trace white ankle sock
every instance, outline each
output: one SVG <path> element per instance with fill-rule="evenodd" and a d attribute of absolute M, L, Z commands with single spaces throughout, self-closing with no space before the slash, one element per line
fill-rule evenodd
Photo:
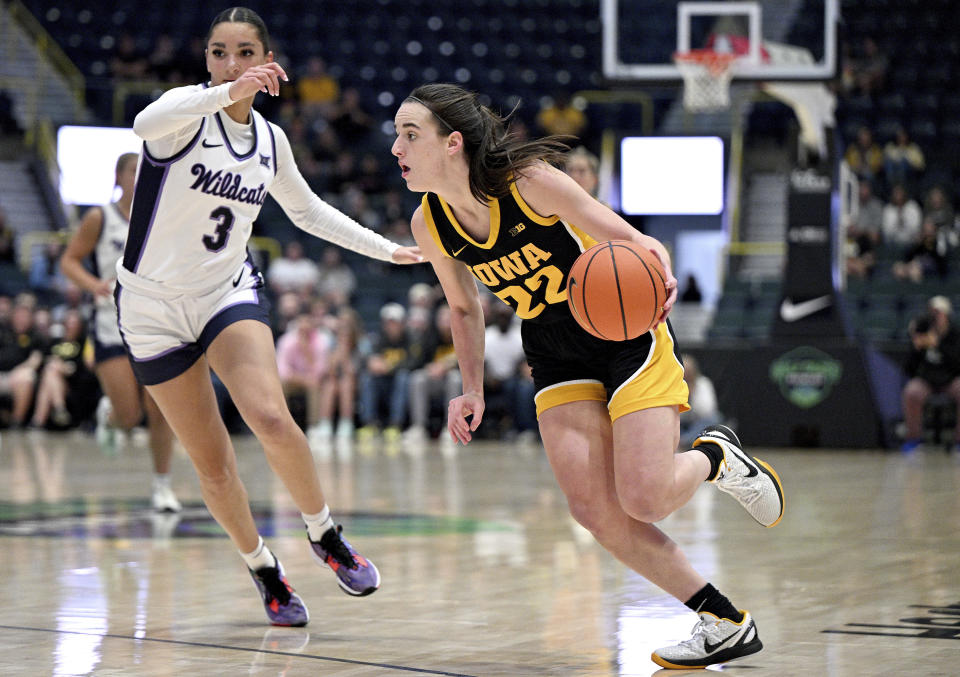
<path fill-rule="evenodd" d="M 156 487 L 164 486 L 169 487 L 170 485 L 170 478 L 169 474 L 163 474 L 155 473 L 153 476 L 153 486 Z"/>
<path fill-rule="evenodd" d="M 277 560 L 273 554 L 263 541 L 262 537 L 258 537 L 258 545 L 251 553 L 240 553 L 245 562 L 250 569 L 254 571 L 266 567 L 277 567 Z"/>
<path fill-rule="evenodd" d="M 304 521 L 307 527 L 309 539 L 314 542 L 319 542 L 326 531 L 335 526 L 330 513 L 329 507 L 325 505 L 322 511 L 316 514 L 311 514 L 301 513 Z"/>

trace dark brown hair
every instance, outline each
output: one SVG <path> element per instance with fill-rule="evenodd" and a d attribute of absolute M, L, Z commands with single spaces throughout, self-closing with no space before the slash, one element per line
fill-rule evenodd
<path fill-rule="evenodd" d="M 508 195 L 511 182 L 523 174 L 523 170 L 541 161 L 560 166 L 569 147 L 564 141 L 571 137 L 550 136 L 534 140 L 524 140 L 512 134 L 508 123 L 516 108 L 504 118 L 478 102 L 476 94 L 450 83 L 434 83 L 422 85 L 413 90 L 406 100 L 422 104 L 432 112 L 437 121 L 438 133 L 446 135 L 454 131 L 461 132 L 469 165 L 469 180 L 471 193 L 480 203 L 486 203 L 488 198 L 500 198 Z"/>
<path fill-rule="evenodd" d="M 118 175 L 130 162 L 136 163 L 139 158 L 139 153 L 128 152 L 120 155 L 117 160 L 115 168 L 115 171 Z"/>
<path fill-rule="evenodd" d="M 210 38 L 215 27 L 220 23 L 235 22 L 247 23 L 253 26 L 263 46 L 265 55 L 270 51 L 270 43 L 268 31 L 264 22 L 258 14 L 249 8 L 243 7 L 233 7 L 223 11 L 216 16 L 211 24 L 207 34 L 205 42 L 209 43 Z"/>

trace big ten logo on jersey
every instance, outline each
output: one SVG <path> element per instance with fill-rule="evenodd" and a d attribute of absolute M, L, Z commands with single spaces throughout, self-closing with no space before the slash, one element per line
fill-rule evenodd
<path fill-rule="evenodd" d="M 525 226 L 522 222 L 519 223 L 508 231 L 510 235 L 514 237 L 525 230 Z"/>
<path fill-rule="evenodd" d="M 566 303 L 565 274 L 554 265 L 543 265 L 553 255 L 528 242 L 518 250 L 497 259 L 478 264 L 470 267 L 472 273 L 483 284 L 491 289 L 496 296 L 515 309 L 517 315 L 522 319 L 531 319 L 541 314 L 548 304 Z M 521 284 L 505 285 L 514 280 L 522 281 Z"/>

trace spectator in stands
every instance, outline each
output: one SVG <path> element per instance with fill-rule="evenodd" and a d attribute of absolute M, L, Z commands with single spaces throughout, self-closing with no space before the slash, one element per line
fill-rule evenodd
<path fill-rule="evenodd" d="M 444 303 L 439 306 L 434 313 L 433 328 L 429 345 L 425 346 L 426 364 L 412 372 L 410 377 L 409 408 L 411 425 L 404 433 L 405 442 L 417 443 L 427 439 L 429 431 L 429 417 L 435 403 L 439 403 L 441 409 L 445 409 L 446 403 L 461 393 L 461 379 L 451 331 L 449 307 Z"/>
<path fill-rule="evenodd" d="M 333 423 L 335 414 L 338 418 L 335 434 L 339 440 L 349 440 L 353 438 L 358 375 L 360 370 L 363 334 L 361 319 L 358 313 L 349 307 L 341 307 L 335 319 L 334 343 L 329 355 L 328 368 L 325 381 L 321 391 L 320 415 L 313 439 L 321 442 L 328 439 L 334 434 Z"/>
<path fill-rule="evenodd" d="M 919 238 L 922 222 L 922 211 L 918 203 L 911 198 L 904 184 L 898 183 L 892 187 L 890 199 L 883 209 L 881 227 L 883 244 L 901 249 L 913 246 Z"/>
<path fill-rule="evenodd" d="M 360 378 L 360 415 L 363 426 L 358 432 L 359 440 L 368 440 L 379 433 L 384 419 L 380 410 L 386 409 L 387 428 L 382 431 L 387 441 L 398 441 L 407 415 L 409 383 L 409 366 L 411 359 L 411 343 L 405 327 L 406 311 L 402 305 L 392 302 L 384 305 L 380 311 L 381 326 L 365 362 L 365 367 Z"/>
<path fill-rule="evenodd" d="M 435 289 L 428 284 L 423 282 L 419 282 L 410 286 L 407 292 L 407 297 L 408 307 L 412 309 L 419 307 L 424 308 L 431 316 L 437 301 L 438 295 Z"/>
<path fill-rule="evenodd" d="M 954 230 L 955 226 L 955 214 L 953 206 L 947 197 L 945 190 L 940 185 L 934 185 L 928 190 L 923 207 L 924 216 L 932 221 L 938 229 L 943 229 Z"/>
<path fill-rule="evenodd" d="M 701 303 L 703 299 L 703 295 L 696 277 L 691 272 L 687 277 L 683 290 L 678 299 L 681 303 Z"/>
<path fill-rule="evenodd" d="M 936 227 L 932 220 L 924 219 L 919 239 L 914 245 L 907 249 L 902 260 L 894 263 L 893 268 L 894 278 L 911 281 L 917 284 L 933 276 L 946 277 L 949 268 L 947 233 Z"/>
<path fill-rule="evenodd" d="M 896 129 L 894 138 L 888 142 L 884 148 L 884 171 L 887 182 L 891 185 L 898 183 L 914 186 L 917 180 L 923 173 L 925 169 L 925 157 L 923 152 L 917 144 L 911 140 L 905 128 L 901 126 Z"/>
<path fill-rule="evenodd" d="M 294 114 L 284 127 L 293 153 L 294 159 L 311 188 L 318 192 L 326 188 L 326 177 L 321 164 L 315 157 L 308 124 L 305 118 L 299 114 Z"/>
<path fill-rule="evenodd" d="M 582 146 L 578 146 L 568 153 L 565 166 L 565 172 L 569 175 L 588 193 L 594 197 L 598 197 L 599 170 L 599 158 Z"/>
<path fill-rule="evenodd" d="M 858 129 L 855 141 L 847 147 L 844 158 L 851 169 L 862 182 L 867 181 L 876 182 L 882 173 L 884 164 L 884 157 L 883 150 L 874 140 L 872 129 L 864 125 Z"/>
<path fill-rule="evenodd" d="M 0 330 L 0 396 L 9 397 L 12 401 L 12 410 L 9 417 L 9 426 L 14 427 L 22 427 L 33 403 L 35 382 L 44 357 L 44 348 L 35 335 L 33 329 L 33 307 L 22 298 L 18 298 L 11 313 L 10 327 Z"/>
<path fill-rule="evenodd" d="M 290 291 L 280 294 L 275 305 L 274 315 L 271 325 L 273 329 L 275 340 L 287 330 L 296 317 L 301 314 L 306 305 L 305 301 L 299 293 Z"/>
<path fill-rule="evenodd" d="M 586 130 L 588 126 L 588 120 L 583 111 L 572 103 L 569 94 L 565 91 L 558 91 L 550 98 L 543 98 L 541 108 L 536 117 L 536 125 L 545 135 L 567 135 L 579 138 Z"/>
<path fill-rule="evenodd" d="M 397 219 L 409 220 L 409 210 L 405 202 L 405 194 L 395 189 L 389 189 L 383 195 L 383 203 L 381 209 L 385 221 L 389 223 Z"/>
<path fill-rule="evenodd" d="M 350 150 L 344 149 L 337 154 L 327 180 L 327 189 L 333 193 L 342 194 L 359 179 L 359 170 L 356 155 Z"/>
<path fill-rule="evenodd" d="M 16 233 L 10 225 L 4 210 L 0 207 L 0 265 L 7 264 L 16 265 Z"/>
<path fill-rule="evenodd" d="M 303 245 L 297 240 L 290 240 L 284 248 L 284 254 L 270 263 L 267 272 L 267 281 L 272 292 L 277 295 L 292 291 L 304 295 L 309 295 L 316 286 L 319 279 L 319 271 L 317 265 L 312 260 L 305 258 Z"/>
<path fill-rule="evenodd" d="M 285 397 L 304 396 L 306 405 L 305 420 L 308 437 L 312 443 L 317 440 L 320 417 L 321 393 L 326 381 L 332 338 L 321 325 L 317 317 L 312 312 L 303 312 L 289 325 L 287 331 L 277 340 L 276 353 L 279 374 Z"/>
<path fill-rule="evenodd" d="M 960 333 L 952 323 L 952 307 L 945 297 L 934 297 L 930 303 L 934 310 L 925 312 L 911 321 L 909 328 L 911 347 L 904 368 L 908 380 L 902 392 L 902 402 L 906 434 L 902 447 L 905 452 L 913 451 L 923 442 L 923 411 L 928 398 L 935 393 L 945 393 L 956 403 L 958 415 L 954 441 L 956 451 L 960 451 Z"/>
<path fill-rule="evenodd" d="M 148 71 L 149 65 L 148 61 L 139 48 L 135 37 L 127 32 L 119 37 L 116 50 L 110 62 L 111 75 L 116 79 L 130 80 L 144 78 Z"/>
<path fill-rule="evenodd" d="M 411 233 L 409 218 L 399 218 L 389 222 L 384 233 L 386 237 L 404 246 L 415 246 L 415 241 Z"/>
<path fill-rule="evenodd" d="M 59 261 L 64 249 L 64 245 L 57 241 L 52 241 L 34 248 L 29 275 L 29 283 L 32 290 L 38 294 L 46 301 L 52 301 L 59 297 L 65 292 L 68 282 L 60 269 Z"/>
<path fill-rule="evenodd" d="M 327 70 L 325 61 L 320 56 L 311 56 L 296 81 L 296 92 L 303 110 L 309 117 L 317 117 L 323 115 L 329 115 L 340 95 L 340 89 L 338 81 Z"/>
<path fill-rule="evenodd" d="M 178 52 L 176 43 L 171 35 L 162 32 L 156 39 L 151 53 L 147 58 L 149 75 L 158 80 L 171 82 L 173 74 L 179 76 L 178 67 Z"/>
<path fill-rule="evenodd" d="M 11 319 L 13 307 L 13 301 L 11 297 L 4 294 L 0 294 L 0 340 L 5 336 L 4 332 L 9 331 L 11 324 Z"/>
<path fill-rule="evenodd" d="M 36 394 L 34 410 L 31 423 L 34 428 L 45 428 L 48 424 L 58 428 L 64 428 L 91 418 L 98 401 L 100 392 L 96 377 L 84 353 L 86 338 L 83 317 L 73 309 L 66 314 L 62 327 L 62 338 L 53 342 L 41 372 Z"/>
<path fill-rule="evenodd" d="M 845 57 L 842 66 L 842 83 L 844 91 L 848 94 L 870 96 L 883 89 L 885 82 L 888 65 L 888 59 L 875 40 L 869 36 L 864 36 L 859 54 L 852 54 L 849 50 L 845 50 Z"/>
<path fill-rule="evenodd" d="M 329 246 L 323 249 L 318 271 L 317 291 L 320 297 L 335 307 L 340 308 L 348 305 L 357 285 L 356 276 L 350 266 L 343 260 L 340 249 L 335 246 Z"/>
<path fill-rule="evenodd" d="M 884 206 L 882 201 L 873 194 L 873 182 L 861 180 L 858 185 L 858 214 L 847 222 L 846 233 L 847 252 L 846 263 L 848 275 L 865 278 L 871 275 L 876 262 L 876 250 L 880 243 Z"/>
<path fill-rule="evenodd" d="M 375 154 L 367 152 L 363 154 L 360 159 L 358 175 L 355 181 L 357 188 L 369 195 L 377 195 L 386 191 L 386 181 L 381 164 Z"/>
<path fill-rule="evenodd" d="M 356 88 L 351 87 L 343 90 L 341 98 L 332 115 L 330 123 L 345 147 L 354 148 L 361 146 L 375 126 L 373 118 L 364 110 L 360 93 Z"/>
<path fill-rule="evenodd" d="M 345 185 L 342 197 L 342 209 L 347 215 L 377 231 L 382 231 L 384 225 L 380 213 L 371 207 L 367 196 L 355 182 Z"/>
<path fill-rule="evenodd" d="M 684 368 L 684 378 L 688 385 L 690 410 L 680 413 L 680 448 L 689 447 L 705 427 L 724 422 L 719 410 L 716 392 L 712 380 L 700 371 L 698 361 L 691 355 L 685 353 L 682 357 Z"/>
<path fill-rule="evenodd" d="M 533 380 L 524 354 L 519 322 L 509 306 L 497 300 L 490 305 L 486 314 L 490 321 L 485 330 L 484 385 L 488 416 L 499 414 L 510 418 L 513 431 L 520 442 L 532 442 L 538 439 Z M 447 440 L 450 436 L 443 435 L 442 439 Z"/>

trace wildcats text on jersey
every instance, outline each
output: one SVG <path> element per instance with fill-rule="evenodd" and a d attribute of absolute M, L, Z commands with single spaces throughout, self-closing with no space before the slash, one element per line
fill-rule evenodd
<path fill-rule="evenodd" d="M 224 171 L 219 169 L 215 172 L 199 162 L 191 166 L 190 173 L 198 178 L 189 188 L 211 195 L 250 204 L 260 205 L 264 203 L 267 194 L 264 183 L 255 188 L 241 186 L 242 175 Z"/>

